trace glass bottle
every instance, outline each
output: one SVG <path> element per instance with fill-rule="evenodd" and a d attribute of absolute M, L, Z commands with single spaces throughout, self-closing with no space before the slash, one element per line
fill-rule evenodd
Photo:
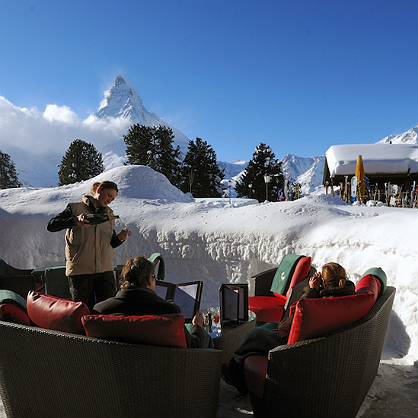
<path fill-rule="evenodd" d="M 90 225 L 100 224 L 108 221 L 117 219 L 120 217 L 117 215 L 109 215 L 102 213 L 97 213 L 95 214 L 85 214 L 84 216 L 84 220 L 87 220 Z"/>

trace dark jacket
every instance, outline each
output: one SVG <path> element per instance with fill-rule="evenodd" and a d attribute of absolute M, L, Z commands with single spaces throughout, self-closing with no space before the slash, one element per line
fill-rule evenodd
<path fill-rule="evenodd" d="M 270 350 L 278 346 L 287 344 L 289 334 L 293 319 L 293 316 L 286 316 L 279 322 L 269 322 L 263 325 L 257 327 L 248 334 L 245 340 L 237 350 L 234 355 L 235 362 L 242 365 L 246 357 L 256 354 L 267 356 Z M 306 287 L 304 283 L 299 283 L 300 287 L 300 292 L 296 298 L 293 303 L 302 298 L 321 298 L 335 296 L 342 296 L 354 294 L 354 283 L 347 283 L 345 288 L 331 289 L 324 290 L 323 288 L 317 289 L 313 289 Z M 302 288 L 304 293 L 301 296 Z"/>
<path fill-rule="evenodd" d="M 180 307 L 161 298 L 151 289 L 143 287 L 137 287 L 135 288 L 123 289 L 117 292 L 115 296 L 96 304 L 91 312 L 95 314 L 130 315 L 158 315 L 180 313 Z M 187 347 L 192 348 L 202 348 L 205 336 L 201 327 L 197 325 L 192 325 L 189 333 L 185 327 L 185 332 Z"/>
<path fill-rule="evenodd" d="M 355 286 L 353 282 L 347 280 L 345 286 L 340 288 L 331 288 L 325 289 L 321 286 L 319 289 L 306 287 L 302 296 L 301 295 L 301 299 L 306 298 L 322 298 L 333 297 L 346 296 L 351 295 L 355 293 Z M 287 343 L 293 319 L 293 316 L 284 315 L 282 320 L 278 324 L 278 329 L 280 337 L 284 339 Z M 290 312 L 286 312 L 287 315 Z"/>

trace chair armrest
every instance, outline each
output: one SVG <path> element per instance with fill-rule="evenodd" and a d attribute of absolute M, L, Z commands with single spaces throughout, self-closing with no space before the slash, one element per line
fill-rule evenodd
<path fill-rule="evenodd" d="M 270 290 L 273 279 L 275 274 L 277 270 L 277 267 L 270 269 L 253 276 L 249 279 L 249 296 L 274 296 Z"/>

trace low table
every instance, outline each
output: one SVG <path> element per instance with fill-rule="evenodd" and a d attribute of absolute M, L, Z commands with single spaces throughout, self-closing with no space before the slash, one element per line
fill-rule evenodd
<path fill-rule="evenodd" d="M 249 315 L 248 321 L 226 321 L 221 324 L 221 336 L 213 338 L 214 348 L 223 351 L 222 363 L 228 363 L 237 349 L 242 343 L 249 332 L 256 327 L 256 315 L 252 311 L 248 311 Z"/>

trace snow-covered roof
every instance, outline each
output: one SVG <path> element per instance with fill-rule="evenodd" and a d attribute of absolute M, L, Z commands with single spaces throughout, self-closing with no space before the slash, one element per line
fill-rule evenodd
<path fill-rule="evenodd" d="M 340 175 L 353 175 L 355 172 L 358 154 L 362 156 L 365 172 L 366 174 L 397 174 L 418 173 L 418 145 L 406 144 L 369 144 L 365 145 L 359 144 L 351 144 L 349 145 L 338 145 L 332 146 L 327 150 L 326 155 L 327 162 L 331 178 Z"/>

